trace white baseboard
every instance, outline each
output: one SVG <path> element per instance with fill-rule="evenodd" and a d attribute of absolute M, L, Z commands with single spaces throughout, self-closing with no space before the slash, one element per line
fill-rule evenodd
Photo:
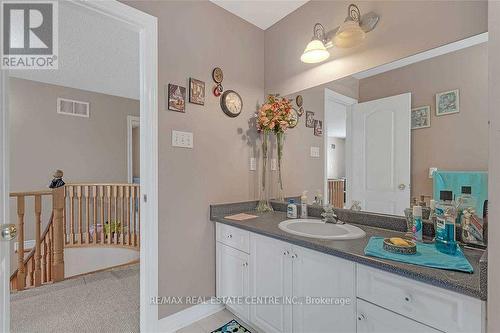
<path fill-rule="evenodd" d="M 28 240 L 24 241 L 24 249 L 29 249 L 34 248 L 36 244 L 35 241 L 36 240 Z M 14 251 L 16 251 L 17 253 L 18 247 L 18 242 L 15 242 L 14 245 Z"/>
<path fill-rule="evenodd" d="M 203 304 L 199 304 L 186 309 L 159 320 L 158 323 L 158 332 L 173 333 L 182 328 L 188 326 L 193 323 L 204 318 L 216 313 L 224 309 L 224 304 L 217 304 L 205 303 Z"/>

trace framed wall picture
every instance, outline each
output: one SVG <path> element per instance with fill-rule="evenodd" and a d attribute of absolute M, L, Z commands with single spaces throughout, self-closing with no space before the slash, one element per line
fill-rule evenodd
<path fill-rule="evenodd" d="M 314 128 L 314 112 L 310 111 L 307 111 L 305 112 L 306 116 L 305 126 L 309 128 Z"/>
<path fill-rule="evenodd" d="M 430 127 L 431 115 L 430 106 L 423 106 L 421 107 L 413 108 L 411 111 L 411 129 L 415 129 L 426 128 Z"/>
<path fill-rule="evenodd" d="M 200 105 L 204 105 L 205 95 L 205 82 L 196 79 L 190 78 L 189 81 L 189 102 L 195 104 Z"/>
<path fill-rule="evenodd" d="M 459 112 L 459 90 L 457 89 L 455 90 L 447 91 L 436 94 L 436 116 L 440 116 L 445 115 L 457 113 Z"/>
<path fill-rule="evenodd" d="M 168 110 L 185 113 L 185 104 L 186 92 L 186 88 L 178 85 L 172 84 L 168 84 L 167 95 L 168 106 Z"/>
<path fill-rule="evenodd" d="M 320 120 L 314 120 L 314 135 L 317 136 L 322 136 L 323 132 L 323 122 Z"/>

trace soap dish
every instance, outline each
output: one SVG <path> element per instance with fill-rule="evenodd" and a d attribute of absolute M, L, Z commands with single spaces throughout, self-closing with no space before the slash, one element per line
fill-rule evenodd
<path fill-rule="evenodd" d="M 402 244 L 396 244 L 392 242 L 391 238 L 385 238 L 383 244 L 383 249 L 389 252 L 395 253 L 398 254 L 410 255 L 415 254 L 417 253 L 416 248 L 416 243 L 410 240 L 398 238 L 400 240 L 401 240 L 406 243 L 406 245 Z"/>

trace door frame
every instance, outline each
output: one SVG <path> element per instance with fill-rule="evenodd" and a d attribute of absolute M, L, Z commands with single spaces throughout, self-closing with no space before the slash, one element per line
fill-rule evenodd
<path fill-rule="evenodd" d="M 140 117 L 129 115 L 127 117 L 127 180 L 129 184 L 133 184 L 133 128 L 140 127 Z"/>
<path fill-rule="evenodd" d="M 351 149 L 350 151 L 351 143 L 349 137 L 351 130 L 351 113 L 353 105 L 357 104 L 359 100 L 338 93 L 326 87 L 324 91 L 325 96 L 324 101 L 324 108 L 325 112 L 324 117 L 324 133 L 323 137 L 324 151 L 324 171 L 323 176 L 324 182 L 324 204 L 328 204 L 329 200 L 328 193 L 328 128 L 327 124 L 329 119 L 327 109 L 328 104 L 332 102 L 344 105 L 346 108 L 346 126 L 345 157 L 346 179 L 347 183 L 346 194 L 346 206 L 350 201 L 350 186 L 351 180 L 350 161 Z"/>
<path fill-rule="evenodd" d="M 114 0 L 103 1 L 97 0 L 69 0 L 73 3 L 128 24 L 138 32 L 140 41 L 139 53 L 140 77 L 140 99 L 141 131 L 140 135 L 141 161 L 141 195 L 140 273 L 140 329 L 144 332 L 152 332 L 157 331 L 158 323 L 158 307 L 149 301 L 158 295 L 158 127 L 158 94 L 157 90 L 158 60 L 158 41 L 157 18 L 127 5 Z M 0 190 L 1 218 L 9 222 L 8 187 L 8 108 L 7 86 L 8 82 L 8 72 L 0 69 L 0 128 L 2 132 L 0 136 L 0 180 L 3 180 Z M 0 331 L 9 332 L 10 326 L 10 302 L 9 273 L 0 282 L 9 292 L 0 294 L 0 314 L 5 314 L 9 316 L 0 315 Z M 0 242 L 2 249 L 7 248 L 7 255 L 10 260 L 10 249 L 7 242 Z"/>

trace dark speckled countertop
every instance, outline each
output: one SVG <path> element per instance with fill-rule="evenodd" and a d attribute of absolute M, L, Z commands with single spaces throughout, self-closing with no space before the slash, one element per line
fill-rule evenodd
<path fill-rule="evenodd" d="M 350 213 L 342 210 L 336 214 L 346 222 L 357 226 L 366 232 L 366 237 L 353 240 L 324 240 L 293 235 L 279 229 L 278 224 L 282 221 L 287 219 L 283 207 L 274 205 L 276 211 L 268 213 L 259 213 L 255 211 L 256 202 L 243 202 L 245 203 L 214 205 L 210 207 L 210 220 L 243 229 L 280 240 L 363 264 L 436 286 L 486 301 L 487 291 L 485 251 L 466 248 L 462 250 L 473 267 L 474 273 L 466 273 L 420 266 L 382 259 L 371 257 L 364 255 L 364 250 L 371 236 L 393 237 L 405 235 L 401 230 L 400 220 L 396 222 L 397 218 L 374 214 L 362 213 L 356 213 L 358 218 L 349 218 Z M 243 212 L 259 216 L 258 218 L 242 221 L 229 220 L 223 217 Z M 395 220 L 393 230 L 374 227 L 370 220 L 381 219 L 386 222 L 391 218 Z M 318 216 L 319 210 L 309 209 L 309 217 Z M 383 228 L 388 228 L 386 223 Z"/>

